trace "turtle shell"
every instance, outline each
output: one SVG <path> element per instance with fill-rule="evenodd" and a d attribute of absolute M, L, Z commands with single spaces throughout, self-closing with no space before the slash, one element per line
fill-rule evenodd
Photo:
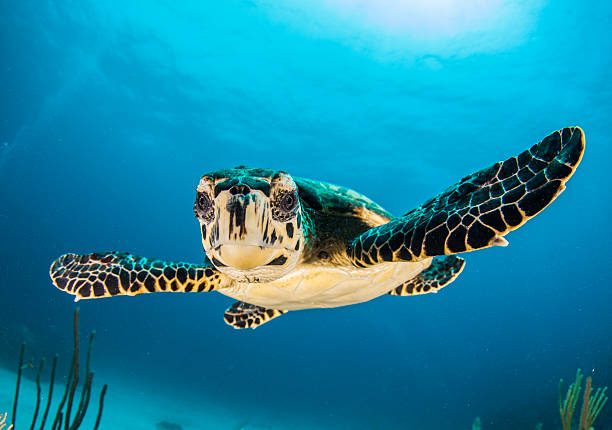
<path fill-rule="evenodd" d="M 357 237 L 371 228 L 385 224 L 393 218 L 391 214 L 367 197 L 348 188 L 324 182 L 294 177 L 294 181 L 298 187 L 298 194 L 301 201 L 304 214 L 304 232 L 306 239 L 306 245 L 304 251 L 303 262 L 315 262 L 333 264 L 350 265 L 346 251 L 348 245 Z"/>
<path fill-rule="evenodd" d="M 329 214 L 350 216 L 367 211 L 382 218 L 385 222 L 393 218 L 391 214 L 367 197 L 351 189 L 329 183 L 302 178 L 293 178 L 297 185 L 300 198 L 311 208 L 314 210 Z"/>

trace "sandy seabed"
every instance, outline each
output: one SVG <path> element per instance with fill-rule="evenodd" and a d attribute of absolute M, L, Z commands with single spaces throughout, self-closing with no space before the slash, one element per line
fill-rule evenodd
<path fill-rule="evenodd" d="M 180 428 L 159 426 L 161 422 L 176 424 L 183 430 L 221 429 L 240 430 L 273 430 L 286 428 L 297 429 L 318 428 L 314 423 L 298 425 L 294 422 L 289 426 L 278 422 L 278 417 L 258 417 L 251 420 L 241 412 L 223 408 L 194 397 L 185 398 L 151 387 L 134 386 L 125 378 L 113 380 L 106 375 L 96 375 L 89 407 L 81 428 L 86 429 L 93 429 L 98 410 L 99 396 L 103 381 L 109 385 L 104 404 L 104 409 L 100 430 L 170 430 Z M 34 381 L 22 378 L 18 403 L 17 424 L 20 429 L 29 428 L 31 423 L 36 400 L 36 386 Z M 16 380 L 16 373 L 0 368 L 0 415 L 7 411 L 10 421 Z M 50 424 L 66 386 L 56 383 L 46 428 L 50 428 Z M 48 380 L 41 383 L 41 411 L 46 404 L 48 389 Z M 39 414 L 37 429 L 42 415 L 42 410 Z"/>

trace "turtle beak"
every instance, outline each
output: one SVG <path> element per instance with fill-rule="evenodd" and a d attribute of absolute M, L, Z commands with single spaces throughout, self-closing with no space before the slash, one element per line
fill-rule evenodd
<path fill-rule="evenodd" d="M 255 245 L 229 244 L 225 244 L 217 248 L 216 253 L 221 263 L 241 270 L 245 270 L 267 265 L 283 252 L 273 248 Z"/>

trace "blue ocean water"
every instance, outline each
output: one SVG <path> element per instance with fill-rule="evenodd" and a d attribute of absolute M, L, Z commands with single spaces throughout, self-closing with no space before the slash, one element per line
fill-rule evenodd
<path fill-rule="evenodd" d="M 217 293 L 150 295 L 81 301 L 81 333 L 97 330 L 94 358 L 96 394 L 104 381 L 110 385 L 101 429 L 154 429 L 157 422 L 173 422 L 187 429 L 241 428 L 264 429 L 469 429 L 478 415 L 485 429 L 560 428 L 557 403 L 559 377 L 571 381 L 578 367 L 599 386 L 612 385 L 611 199 L 609 126 L 612 115 L 612 4 L 605 1 L 357 0 L 272 0 L 84 2 L 50 1 L 0 2 L 0 367 L 14 371 L 21 341 L 27 341 L 27 359 L 60 353 L 65 370 L 71 350 L 73 299 L 52 286 L 47 268 L 62 253 L 122 250 L 164 259 L 200 262 L 204 255 L 192 208 L 197 182 L 205 172 L 241 164 L 282 169 L 296 176 L 323 180 L 356 189 L 399 216 L 474 171 L 519 153 L 556 129 L 577 125 L 585 130 L 587 149 L 582 163 L 560 198 L 528 224 L 507 236 L 510 246 L 466 254 L 467 268 L 452 285 L 435 294 L 412 297 L 382 297 L 367 303 L 334 309 L 291 312 L 255 330 L 237 331 L 223 324 L 223 311 L 234 301 Z M 612 406 L 606 406 L 597 422 L 597 429 L 612 427 Z M 12 399 L 13 384 L 1 384 L 1 399 Z M 25 377 L 32 380 L 35 369 L 25 369 Z M 10 409 L 10 401 L 3 401 L 0 412 Z"/>

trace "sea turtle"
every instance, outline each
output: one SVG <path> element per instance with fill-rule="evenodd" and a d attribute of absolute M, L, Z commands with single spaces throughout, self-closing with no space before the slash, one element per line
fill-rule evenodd
<path fill-rule="evenodd" d="M 202 264 L 162 261 L 119 252 L 63 255 L 52 263 L 49 274 L 57 288 L 75 296 L 75 300 L 159 292 L 218 292 L 238 300 L 225 313 L 225 322 L 236 328 L 254 328 L 291 310 L 335 307 L 368 301 L 385 294 L 405 296 L 436 292 L 454 280 L 464 268 L 464 259 L 453 254 L 509 244 L 503 236 L 540 212 L 560 194 L 582 158 L 585 137 L 579 127 L 571 127 L 555 132 L 520 154 L 468 176 L 420 206 L 397 218 L 368 198 L 350 189 L 323 182 L 294 177 L 282 171 L 241 166 L 205 174 L 197 186 L 194 210 L 200 225 L 203 247 L 207 257 Z"/>

